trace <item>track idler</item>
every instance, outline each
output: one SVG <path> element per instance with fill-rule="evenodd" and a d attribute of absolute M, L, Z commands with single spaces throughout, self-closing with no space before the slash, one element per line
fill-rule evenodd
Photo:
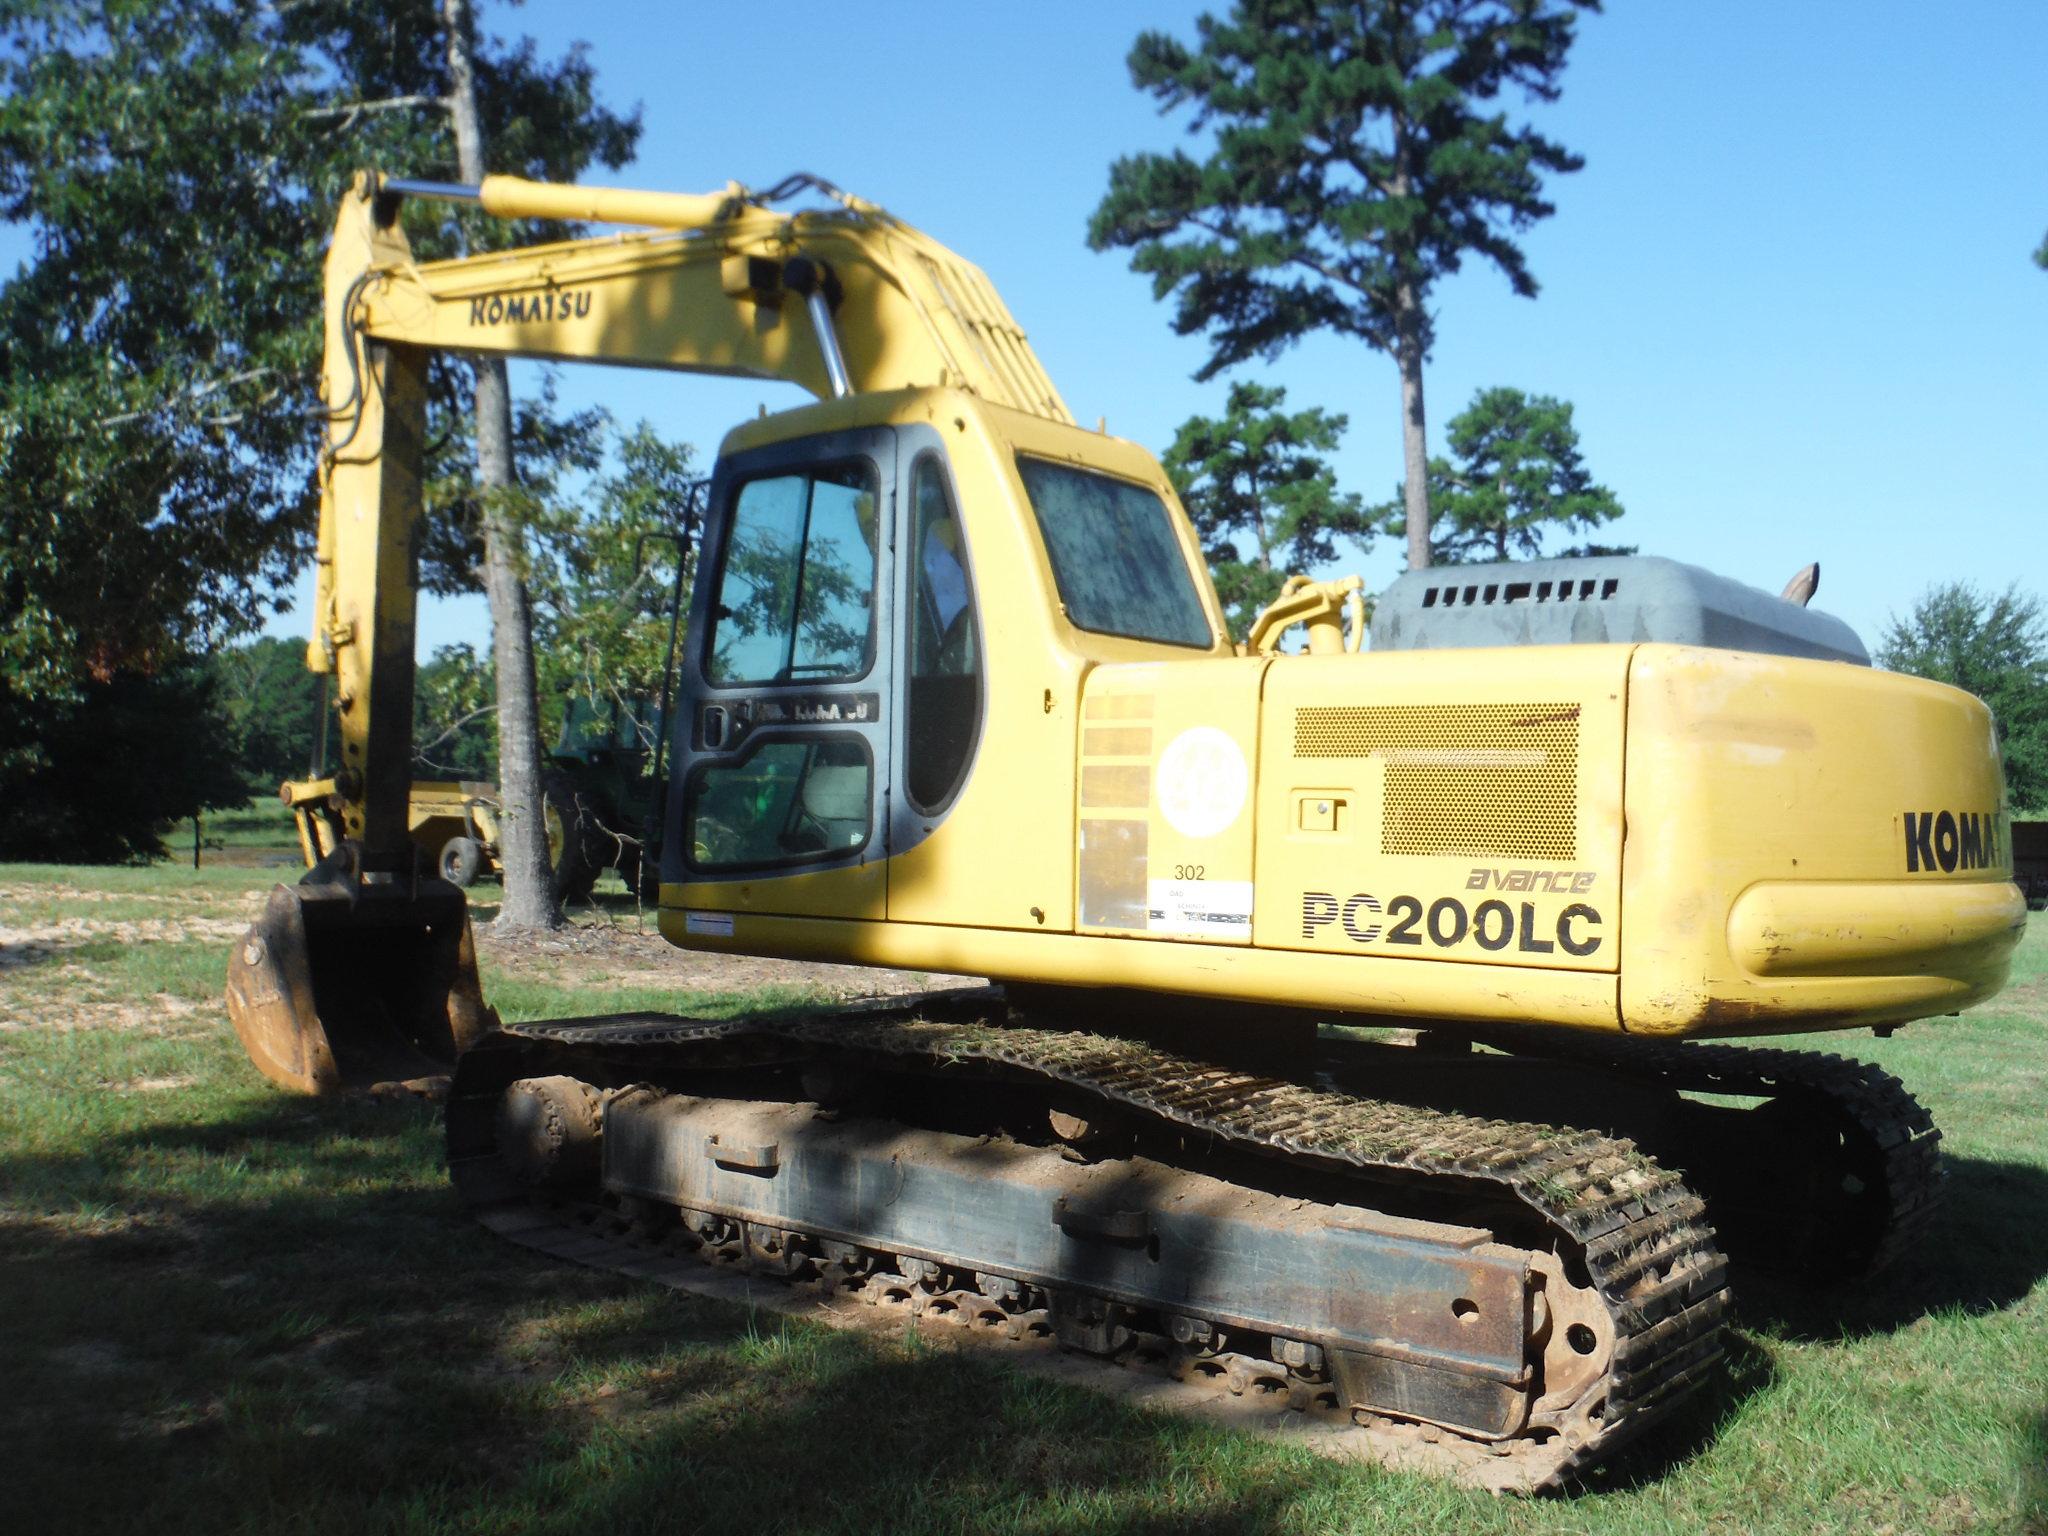
<path fill-rule="evenodd" d="M 287 1088 L 317 1094 L 448 1073 L 458 1055 L 497 1020 L 482 998 L 464 892 L 439 878 L 364 874 L 359 845 L 346 841 L 294 886 L 278 885 L 230 959 L 226 993 L 230 1017 L 249 1058 L 265 1076 Z"/>

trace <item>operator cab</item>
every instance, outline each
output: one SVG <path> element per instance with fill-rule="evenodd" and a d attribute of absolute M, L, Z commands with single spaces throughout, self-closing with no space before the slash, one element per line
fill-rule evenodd
<path fill-rule="evenodd" d="M 953 816 L 990 749 L 991 671 L 1009 658 L 1010 702 L 1030 701 L 1032 721 L 1062 717 L 1088 663 L 1230 653 L 1195 544 L 1154 463 L 1131 444 L 999 409 L 951 391 L 910 391 L 805 407 L 743 427 L 730 438 L 716 468 L 684 654 L 679 658 L 676 769 L 665 839 L 664 882 L 694 888 L 683 904 L 807 916 L 895 916 L 915 890 L 891 897 L 883 864 L 913 852 Z M 1055 826 L 1071 820 L 1071 787 L 1048 786 L 1042 814 Z M 1010 834 L 1038 808 L 1004 788 Z M 719 918 L 691 912 L 688 933 L 725 937 Z M 990 573 L 1001 640 L 991 657 Z"/>
<path fill-rule="evenodd" d="M 684 871 L 695 879 L 865 862 L 892 843 L 888 806 L 899 799 L 915 817 L 942 815 L 968 772 L 983 710 L 978 619 L 956 495 L 936 432 L 909 427 L 826 434 L 738 454 L 722 461 L 712 491 L 713 514 L 682 672 L 687 753 L 676 845 Z"/>

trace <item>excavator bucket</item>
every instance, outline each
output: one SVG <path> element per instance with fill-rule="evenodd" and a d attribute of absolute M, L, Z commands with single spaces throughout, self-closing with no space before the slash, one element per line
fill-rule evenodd
<path fill-rule="evenodd" d="M 448 1073 L 458 1055 L 498 1021 L 482 998 L 464 892 L 439 878 L 367 882 L 349 865 L 346 845 L 294 886 L 278 886 L 230 959 L 227 994 L 230 1018 L 252 1062 L 271 1080 L 302 1093 L 320 1094 Z"/>

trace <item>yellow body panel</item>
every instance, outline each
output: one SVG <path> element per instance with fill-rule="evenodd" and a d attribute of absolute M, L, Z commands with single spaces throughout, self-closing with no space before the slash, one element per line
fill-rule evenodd
<path fill-rule="evenodd" d="M 833 874 L 665 885 L 663 906 L 713 914 L 694 931 L 683 910 L 664 911 L 663 932 L 684 945 L 1295 1005 L 1337 1016 L 1489 1021 L 1688 1036 L 1881 1024 L 1965 1006 L 2001 985 L 2022 911 L 2006 862 L 1908 879 L 1902 863 L 1904 811 L 1978 813 L 1983 827 L 2004 826 L 1999 763 L 1983 706 L 1954 690 L 1842 664 L 1624 644 L 1364 654 L 1233 656 L 1205 582 L 1215 642 L 1207 651 L 1096 635 L 1070 624 L 1015 465 L 1018 452 L 1060 459 L 1157 488 L 1174 510 L 1185 559 L 1199 572 L 1197 546 L 1152 459 L 1136 446 L 942 389 L 827 402 L 737 429 L 727 453 L 854 426 L 931 423 L 944 438 L 981 601 L 987 687 L 982 739 L 959 799 L 896 859 Z"/>
<path fill-rule="evenodd" d="M 1973 971 L 2011 947 L 2014 933 L 2025 921 L 2025 907 L 2017 887 L 2004 881 L 1949 885 L 1931 903 L 1923 884 L 1908 882 L 1764 882 L 1746 888 L 1729 912 L 1729 954 L 1751 977 L 1810 976 L 1901 976 L 1924 972 Z"/>
<path fill-rule="evenodd" d="M 1263 947 L 1396 958 L 1415 963 L 1612 971 L 1618 967 L 1622 864 L 1622 746 L 1627 646 L 1571 646 L 1284 658 L 1268 673 L 1259 790 L 1258 912 L 1254 940 Z"/>
<path fill-rule="evenodd" d="M 734 913 L 788 914 L 878 920 L 886 917 L 887 877 L 884 860 L 878 856 L 847 868 L 716 881 L 691 882 L 663 889 L 676 892 L 675 904 L 690 909 Z"/>
<path fill-rule="evenodd" d="M 1223 615 L 1205 578 L 1198 585 L 1212 634 L 1208 651 L 1169 647 L 1083 630 L 1068 621 L 1016 467 L 1017 452 L 1075 463 L 1145 485 L 1167 500 L 1191 575 L 1203 574 L 1199 546 L 1156 459 L 1136 444 L 1001 406 L 958 389 L 905 389 L 824 401 L 745 423 L 727 434 L 721 457 L 808 437 L 874 426 L 928 426 L 940 433 L 978 589 L 987 682 L 982 734 L 966 784 L 924 839 L 889 862 L 886 916 L 895 921 L 1069 932 L 1076 924 L 1076 775 L 1072 770 L 1083 687 L 1106 667 L 1166 654 L 1227 662 L 1232 656 Z M 880 917 L 882 908 L 839 899 L 850 887 L 822 875 L 689 882 L 680 903 L 687 907 Z M 1215 685 L 1213 669 L 1182 683 L 1191 698 Z M 1069 759 L 1059 772 L 1046 772 L 1048 759 Z"/>
<path fill-rule="evenodd" d="M 1747 1034 L 1905 1020 L 1965 1008 L 1999 989 L 2026 916 L 2012 877 L 2008 812 L 1992 721 L 1981 702 L 1945 685 L 1849 665 L 1666 646 L 1641 646 L 1631 666 L 1627 778 L 1629 839 L 1624 890 L 1623 1013 L 1632 1030 L 1671 1035 Z M 1944 815 L 1953 823 L 1952 845 L 1935 835 Z M 1917 840 L 1925 816 L 1930 868 Z"/>
<path fill-rule="evenodd" d="M 736 915 L 727 934 L 692 932 L 678 901 L 683 887 L 663 886 L 659 929 L 669 941 L 690 949 L 872 965 L 1074 986 L 1106 986 L 1266 1005 L 1315 1007 L 1335 1017 L 1384 1017 L 1442 1021 L 1539 1022 L 1609 1032 L 1616 1026 L 1616 977 L 1608 974 L 1493 967 L 1478 978 L 1460 966 L 1216 945 L 1172 943 L 1150 938 L 1050 934 L 895 922 L 873 923 Z"/>
<path fill-rule="evenodd" d="M 664 910 L 663 933 L 698 947 L 1301 1006 L 1335 1016 L 1481 1021 L 1695 1037 L 1882 1024 L 1966 1006 L 2001 986 L 2025 913 L 2011 874 L 1998 762 L 1983 706 L 1955 690 L 1840 664 L 1654 646 L 1617 645 L 1108 664 L 1089 669 L 1077 711 L 1043 715 L 1051 743 L 978 765 L 973 788 L 995 805 L 1074 799 L 1074 920 L 972 926 L 934 902 L 937 920 L 902 918 L 892 884 L 888 923 L 839 923 L 822 911 L 689 931 L 682 911 Z M 1012 815 L 993 839 L 945 823 L 914 854 L 928 869 L 948 856 L 985 873 L 965 889 L 965 913 L 1008 891 L 999 871 L 1053 843 L 1037 820 Z M 1192 835 L 1167 814 L 1161 768 L 1192 732 L 1203 742 L 1193 789 L 1177 787 L 1179 819 L 1208 816 Z M 720 886 L 664 886 L 665 909 L 730 902 Z M 1910 814 L 1925 821 L 1929 864 L 1909 873 Z"/>
<path fill-rule="evenodd" d="M 408 803 L 408 835 L 432 858 L 450 838 L 471 834 L 469 807 L 476 795 L 460 781 L 428 781 L 414 780 Z"/>

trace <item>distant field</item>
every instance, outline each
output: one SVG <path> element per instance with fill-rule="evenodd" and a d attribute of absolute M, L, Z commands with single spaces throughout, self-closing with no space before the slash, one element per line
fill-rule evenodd
<path fill-rule="evenodd" d="M 278 1532 L 994 1531 L 1576 1532 L 2048 1533 L 2048 927 L 2028 934 L 2013 989 L 1965 1018 L 1828 1043 L 1896 1070 L 1932 1107 L 1948 1135 L 1950 1202 L 1925 1245 L 1879 1289 L 1816 1300 L 1748 1280 L 1728 1385 L 1678 1433 L 1636 1451 L 1597 1486 L 1566 1498 L 1505 1502 L 1165 1418 L 908 1341 L 887 1346 L 546 1262 L 494 1239 L 463 1217 L 440 1171 L 436 1111 L 415 1101 L 292 1099 L 247 1069 L 218 1000 L 226 952 L 276 871 L 214 865 L 111 870 L 0 866 L 0 1402 L 0 1505 L 12 1530 Z M 516 1018 L 626 1006 L 731 1012 L 846 982 L 845 973 L 764 967 L 718 973 L 635 932 L 631 913 L 605 908 L 579 938 L 535 951 L 484 947 L 485 991 Z"/>

